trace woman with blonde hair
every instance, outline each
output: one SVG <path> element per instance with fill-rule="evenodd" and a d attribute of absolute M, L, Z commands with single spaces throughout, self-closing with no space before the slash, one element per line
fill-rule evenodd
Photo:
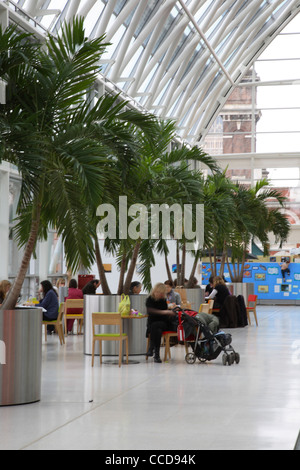
<path fill-rule="evenodd" d="M 5 298 L 11 287 L 11 282 L 7 280 L 2 280 L 4 281 L 0 282 L 0 305 L 2 304 Z"/>
<path fill-rule="evenodd" d="M 214 306 L 214 308 L 221 308 L 223 305 L 226 298 L 230 293 L 225 283 L 224 279 L 220 276 L 215 276 L 213 282 L 213 289 L 209 296 L 204 299 L 208 300 L 211 299 L 215 299 Z"/>
<path fill-rule="evenodd" d="M 167 299 L 167 286 L 162 283 L 158 283 L 152 288 L 150 295 L 146 301 L 147 314 L 149 315 L 147 329 L 147 335 L 150 334 L 150 347 L 146 354 L 148 357 L 152 357 L 154 352 L 154 362 L 161 363 L 160 354 L 160 349 L 161 339 L 163 331 L 177 331 L 171 320 L 177 315 L 173 310 L 168 310 Z"/>

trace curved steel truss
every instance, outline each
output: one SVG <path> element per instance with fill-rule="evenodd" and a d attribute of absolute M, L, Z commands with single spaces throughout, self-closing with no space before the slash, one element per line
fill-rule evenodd
<path fill-rule="evenodd" d="M 238 85 L 255 60 L 274 38 L 300 11 L 300 0 L 81 0 L 20 0 L 13 2 L 0 2 L 14 4 L 52 32 L 58 32 L 63 22 L 71 20 L 74 15 L 80 15 L 85 18 L 87 34 L 92 38 L 106 33 L 106 40 L 111 43 L 103 59 L 102 72 L 105 77 L 115 83 L 141 106 L 163 118 L 171 118 L 177 121 L 179 135 L 192 144 L 202 141 L 214 119 L 223 106 L 234 87 Z"/>

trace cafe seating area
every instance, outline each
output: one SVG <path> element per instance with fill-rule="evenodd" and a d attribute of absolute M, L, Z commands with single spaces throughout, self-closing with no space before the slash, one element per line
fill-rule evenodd
<path fill-rule="evenodd" d="M 300 397 L 299 352 L 300 318 L 298 306 L 258 306 L 257 310 L 259 329 L 254 325 L 227 331 L 233 335 L 235 345 L 241 356 L 240 364 L 224 367 L 220 358 L 209 363 L 187 364 L 184 359 L 185 349 L 182 345 L 171 347 L 171 358 L 161 364 L 156 364 L 151 360 L 146 361 L 145 355 L 128 356 L 136 361 L 118 367 L 118 360 L 113 362 L 110 357 L 103 355 L 103 364 L 99 366 L 99 357 L 95 359 L 95 366 L 91 368 L 91 354 L 84 354 L 84 335 L 73 334 L 65 338 L 65 345 L 61 346 L 57 335 L 48 336 L 47 343 L 43 335 L 42 354 L 42 381 L 41 402 L 20 407 L 0 407 L 0 421 L 15 432 L 3 435 L 0 444 L 0 449 L 46 450 L 51 449 L 90 450 L 132 450 L 155 449 L 216 450 L 220 449 L 277 450 L 292 450 L 296 442 L 300 426 Z"/>

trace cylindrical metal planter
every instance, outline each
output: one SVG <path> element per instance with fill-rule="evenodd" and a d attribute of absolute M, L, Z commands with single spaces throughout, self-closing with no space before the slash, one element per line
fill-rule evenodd
<path fill-rule="evenodd" d="M 92 340 L 93 336 L 92 325 L 92 313 L 101 312 L 117 312 L 119 304 L 121 300 L 121 296 L 117 295 L 86 295 L 84 305 L 84 319 L 85 323 L 84 332 L 84 354 L 88 355 L 92 355 Z M 138 355 L 145 354 L 146 350 L 146 334 L 147 318 L 137 318 L 133 319 L 123 319 L 124 332 L 128 334 L 129 342 L 129 355 Z M 140 313 L 145 314 L 146 312 L 145 302 L 148 295 L 140 294 L 130 296 L 131 304 L 131 308 L 139 311 Z M 118 355 L 118 342 L 110 341 L 103 342 L 102 351 L 103 355 L 113 356 Z M 114 326 L 110 327 L 98 327 L 97 333 L 101 333 L 105 331 L 107 333 L 114 333 L 116 330 Z M 99 355 L 99 343 L 96 341 L 95 350 L 95 355 Z"/>
<path fill-rule="evenodd" d="M 187 300 L 191 305 L 191 309 L 197 311 L 199 311 L 200 306 L 204 301 L 204 290 L 201 288 L 185 288 Z"/>
<path fill-rule="evenodd" d="M 254 283 L 248 283 L 244 282 L 246 283 L 231 283 L 227 284 L 232 290 L 233 295 L 238 296 L 238 295 L 242 295 L 244 297 L 245 301 L 245 303 L 247 303 L 248 295 L 253 294 L 254 294 Z"/>
<path fill-rule="evenodd" d="M 41 397 L 41 379 L 42 357 L 42 309 L 35 308 L 33 309 L 20 309 L 0 311 L 0 406 L 17 405 L 26 404 L 40 401 Z"/>

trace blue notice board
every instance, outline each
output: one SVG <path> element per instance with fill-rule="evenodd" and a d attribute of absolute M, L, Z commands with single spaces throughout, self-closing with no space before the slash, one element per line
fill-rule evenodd
<path fill-rule="evenodd" d="M 280 263 L 258 263 L 246 263 L 244 271 L 244 282 L 249 282 L 254 283 L 254 293 L 258 295 L 258 299 L 263 299 L 300 300 L 300 263 L 289 263 L 290 275 L 286 275 L 285 282 L 282 277 Z M 202 284 L 207 285 L 211 274 L 210 263 L 203 263 L 202 268 Z M 224 275 L 226 282 L 231 282 L 227 266 L 225 264 Z M 220 268 L 220 263 L 216 263 L 218 272 Z"/>

